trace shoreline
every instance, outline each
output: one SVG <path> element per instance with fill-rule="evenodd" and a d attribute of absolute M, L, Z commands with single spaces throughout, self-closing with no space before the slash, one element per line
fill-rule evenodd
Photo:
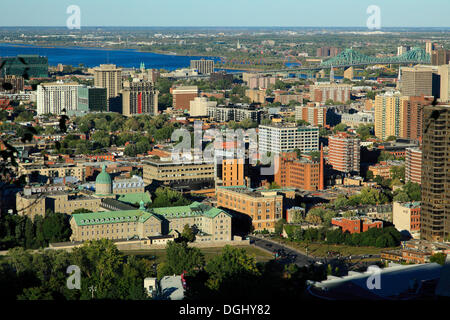
<path fill-rule="evenodd" d="M 210 55 L 201 55 L 197 54 L 189 55 L 181 55 L 173 52 L 157 51 L 149 51 L 132 48 L 111 48 L 86 46 L 56 45 L 39 45 L 26 43 L 22 43 L 8 42 L 0 41 L 0 45 L 7 45 L 13 47 L 43 48 L 46 49 L 64 49 L 87 50 L 91 50 L 114 51 L 121 51 L 128 52 L 130 51 L 142 53 L 148 53 L 167 56 L 188 57 L 208 57 L 218 59 L 225 58 L 220 56 Z M 220 70 L 243 71 L 264 72 L 264 69 L 254 68 L 227 67 L 218 66 L 214 68 Z"/>
<path fill-rule="evenodd" d="M 150 51 L 142 50 L 134 48 L 119 48 L 103 47 L 85 46 L 81 45 L 77 46 L 67 45 L 44 45 L 46 44 L 41 45 L 25 43 L 19 43 L 3 41 L 0 41 L 0 45 L 4 44 L 17 47 L 30 47 L 52 49 L 82 49 L 93 50 L 116 51 L 131 51 L 145 53 L 150 53 L 163 55 L 167 56 L 190 57 L 208 57 L 215 58 L 219 59 L 224 57 L 205 54 L 204 55 L 198 54 L 186 55 L 182 55 L 175 52 L 165 51 Z"/>

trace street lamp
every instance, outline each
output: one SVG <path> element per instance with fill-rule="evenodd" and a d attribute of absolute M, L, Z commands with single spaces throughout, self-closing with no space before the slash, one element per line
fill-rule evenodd
<path fill-rule="evenodd" d="M 94 299 L 94 291 L 98 290 L 97 289 L 96 286 L 91 286 L 90 285 L 89 290 L 91 293 L 92 299 Z"/>

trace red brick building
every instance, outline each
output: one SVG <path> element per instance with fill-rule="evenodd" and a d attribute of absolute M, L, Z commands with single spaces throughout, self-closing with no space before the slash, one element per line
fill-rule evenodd
<path fill-rule="evenodd" d="M 276 184 L 282 187 L 291 187 L 311 191 L 317 191 L 321 185 L 320 181 L 323 177 L 320 171 L 320 163 L 318 162 L 303 158 L 299 159 L 296 153 L 292 152 L 293 153 L 284 153 L 280 156 L 279 167 L 274 176 L 274 180 Z"/>
<path fill-rule="evenodd" d="M 173 99 L 173 107 L 174 109 L 185 110 L 190 110 L 190 101 L 194 100 L 195 98 L 199 96 L 198 86 L 181 86 L 183 87 L 171 88 L 170 91 L 171 95 L 172 93 Z"/>
<path fill-rule="evenodd" d="M 341 227 L 343 233 L 347 231 L 351 234 L 364 232 L 372 228 L 383 228 L 383 221 L 375 221 L 371 219 L 367 218 L 352 217 L 350 218 L 332 218 L 332 224 Z"/>
<path fill-rule="evenodd" d="M 414 97 L 412 96 L 407 99 L 401 101 L 401 109 L 402 121 L 400 137 L 415 140 L 421 140 L 423 124 L 423 112 L 422 112 L 424 105 L 429 105 L 433 101 L 434 97 L 426 96 L 423 95 L 419 97 Z"/>
<path fill-rule="evenodd" d="M 422 151 L 418 148 L 406 148 L 405 167 L 405 178 L 406 182 L 411 182 L 421 184 L 422 164 Z"/>
<path fill-rule="evenodd" d="M 334 170 L 346 173 L 353 172 L 357 172 L 359 175 L 360 169 L 360 140 L 353 136 L 346 133 L 340 133 L 329 137 L 328 156 L 328 162 L 332 165 Z"/>

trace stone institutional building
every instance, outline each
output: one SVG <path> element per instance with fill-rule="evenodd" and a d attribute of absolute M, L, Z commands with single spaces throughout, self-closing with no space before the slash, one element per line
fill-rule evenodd
<path fill-rule="evenodd" d="M 283 217 L 283 195 L 275 190 L 256 190 L 241 186 L 236 187 L 219 187 L 216 189 L 217 197 L 217 205 L 226 209 L 229 209 L 246 215 L 251 218 L 254 230 L 263 230 L 274 231 L 276 222 Z"/>
<path fill-rule="evenodd" d="M 196 202 L 186 206 L 145 209 L 143 201 L 141 203 L 140 208 L 135 210 L 85 213 L 73 215 L 70 221 L 72 232 L 71 241 L 83 241 L 106 238 L 107 239 L 124 239 L 137 238 L 141 239 L 153 236 L 166 235 L 173 232 L 181 233 L 185 225 L 194 226 L 198 229 L 197 239 L 201 241 L 232 241 L 231 219 L 231 215 L 220 209 L 212 207 Z"/>
<path fill-rule="evenodd" d="M 72 214 L 72 212 L 78 209 L 87 209 L 93 211 L 97 211 L 100 209 L 101 199 L 97 197 L 65 191 L 55 191 L 47 193 L 31 193 L 31 189 L 25 189 L 25 191 L 16 194 L 16 208 L 19 215 L 25 216 L 25 215 L 32 219 L 37 215 L 44 216 L 47 210 L 68 214 Z"/>

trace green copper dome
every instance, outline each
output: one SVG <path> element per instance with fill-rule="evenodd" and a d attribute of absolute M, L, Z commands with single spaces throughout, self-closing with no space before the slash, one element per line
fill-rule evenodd
<path fill-rule="evenodd" d="M 96 184 L 112 184 L 112 181 L 110 176 L 106 171 L 106 167 L 104 164 L 102 167 L 102 172 L 99 174 L 98 175 L 96 179 Z"/>

